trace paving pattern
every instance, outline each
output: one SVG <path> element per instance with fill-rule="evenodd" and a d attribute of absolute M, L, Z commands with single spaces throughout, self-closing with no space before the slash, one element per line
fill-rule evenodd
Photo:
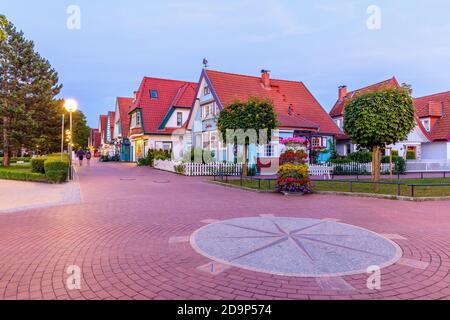
<path fill-rule="evenodd" d="M 203 178 L 190 178 L 126 164 L 101 163 L 80 169 L 81 203 L 28 210 L 0 215 L 0 299 L 450 299 L 450 205 L 447 201 L 419 203 L 319 195 L 303 197 L 285 197 L 275 194 L 261 194 L 226 188 L 205 182 Z M 367 284 L 371 273 L 321 277 L 293 277 L 264 272 L 258 272 L 212 260 L 193 249 L 189 241 L 193 233 L 205 226 L 227 220 L 261 216 L 265 219 L 282 218 L 312 219 L 343 223 L 372 231 L 398 244 L 403 253 L 401 259 L 382 269 L 380 289 L 369 289 Z M 80 271 L 80 289 L 73 288 L 74 279 L 73 266 L 78 266 Z"/>
<path fill-rule="evenodd" d="M 376 266 L 380 269 L 392 265 L 402 257 L 402 251 L 397 244 L 372 232 L 346 224 L 322 220 L 298 218 L 255 217 L 234 219 L 212 224 L 198 230 L 191 236 L 191 244 L 195 250 L 215 261 L 250 270 L 285 276 L 300 277 L 335 277 L 354 274 L 366 273 L 369 267 Z"/>

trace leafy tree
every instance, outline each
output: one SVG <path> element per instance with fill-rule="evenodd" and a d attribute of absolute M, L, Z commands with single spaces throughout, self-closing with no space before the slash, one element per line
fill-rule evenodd
<path fill-rule="evenodd" d="M 406 139 L 415 126 L 415 117 L 413 103 L 410 92 L 409 87 L 404 86 L 399 89 L 387 89 L 372 93 L 368 93 L 360 96 L 349 102 L 345 109 L 345 113 L 344 130 L 354 143 L 362 147 L 372 151 L 372 173 L 373 181 L 377 182 L 380 181 L 380 151 L 387 145 L 393 144 Z"/>
<path fill-rule="evenodd" d="M 225 107 L 219 116 L 217 123 L 219 129 L 223 137 L 225 143 L 243 145 L 244 154 L 243 155 L 243 174 L 247 175 L 247 163 L 248 145 L 251 143 L 256 143 L 260 145 L 269 143 L 271 138 L 271 131 L 277 127 L 277 116 L 274 110 L 273 101 L 262 99 L 255 97 L 251 97 L 246 101 L 241 101 L 237 100 Z M 233 136 L 228 136 L 229 130 L 244 133 L 243 140 Z M 254 141 L 250 141 L 252 137 L 244 135 L 250 131 L 249 130 L 253 132 Z M 267 130 L 265 135 L 263 130 Z"/>
<path fill-rule="evenodd" d="M 6 32 L 4 30 L 7 24 L 7 21 L 5 17 L 6 16 L 0 15 L 0 42 L 3 41 L 6 37 Z"/>
<path fill-rule="evenodd" d="M 88 145 L 88 141 L 90 133 L 90 127 L 88 126 L 86 118 L 83 112 L 79 110 L 73 113 L 73 135 L 74 151 L 80 148 L 87 149 Z M 66 128 L 69 128 L 69 118 L 70 117 L 66 116 Z"/>
<path fill-rule="evenodd" d="M 0 146 L 4 153 L 3 166 L 9 166 L 11 154 L 19 152 L 24 149 L 33 150 L 39 149 L 38 145 L 43 145 L 42 141 L 56 133 L 56 128 L 60 128 L 60 120 L 57 121 L 59 110 L 58 105 L 54 98 L 60 91 L 61 87 L 58 83 L 58 75 L 47 60 L 43 58 L 35 51 L 33 42 L 25 39 L 23 32 L 17 30 L 12 23 L 8 22 L 4 28 L 6 36 L 0 44 L 0 128 L 2 135 Z"/>

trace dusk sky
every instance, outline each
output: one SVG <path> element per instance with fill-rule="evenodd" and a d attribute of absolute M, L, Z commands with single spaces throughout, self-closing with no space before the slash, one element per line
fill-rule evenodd
<path fill-rule="evenodd" d="M 143 76 L 148 76 L 195 81 L 199 78 L 204 57 L 208 58 L 211 69 L 257 76 L 262 68 L 271 70 L 274 78 L 303 81 L 328 112 L 337 98 L 337 87 L 345 83 L 351 90 L 395 76 L 399 81 L 411 84 L 417 96 L 450 90 L 450 4 L 448 0 L 411 1 L 401 0 L 284 1 L 270 0 L 232 0 L 227 1 L 179 0 L 175 1 L 113 0 L 57 0 L 0 0 L 0 11 L 34 42 L 38 51 L 49 60 L 57 71 L 64 87 L 60 97 L 76 97 L 92 128 L 98 126 L 98 115 L 114 109 L 116 96 L 132 96 Z M 67 9 L 71 5 L 78 5 L 81 11 L 80 29 L 69 29 Z M 368 27 L 367 20 L 372 17 L 371 5 L 379 6 L 381 17 Z"/>

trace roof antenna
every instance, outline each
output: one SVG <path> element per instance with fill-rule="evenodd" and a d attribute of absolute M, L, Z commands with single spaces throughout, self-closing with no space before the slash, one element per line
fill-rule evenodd
<path fill-rule="evenodd" d="M 205 57 L 203 60 L 203 65 L 204 69 L 208 68 L 208 63 L 209 63 L 207 59 Z"/>

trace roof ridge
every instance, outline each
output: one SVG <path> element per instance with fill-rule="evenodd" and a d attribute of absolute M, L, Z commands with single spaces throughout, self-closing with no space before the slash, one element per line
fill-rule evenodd
<path fill-rule="evenodd" d="M 144 76 L 143 80 L 156 80 L 163 81 L 178 82 L 183 83 L 196 84 L 196 82 L 194 82 L 183 80 L 171 79 L 155 77 Z"/>
<path fill-rule="evenodd" d="M 415 97 L 414 100 L 424 99 L 429 98 L 440 95 L 450 94 L 450 91 L 443 91 L 445 92 L 437 93 L 433 94 L 420 97 Z"/>
<path fill-rule="evenodd" d="M 398 81 L 397 81 L 395 76 L 391 77 L 393 78 L 386 79 L 382 81 L 372 84 L 356 89 L 349 92 L 348 92 L 347 96 L 348 95 L 352 93 L 356 93 L 355 92 L 370 88 L 371 87 L 372 87 L 383 84 L 384 83 L 390 82 L 391 81 L 395 81 L 398 85 Z"/>
<path fill-rule="evenodd" d="M 261 76 L 254 76 L 250 75 L 242 74 L 227 72 L 220 71 L 216 70 L 207 69 L 207 73 L 209 71 L 223 74 L 237 76 L 248 78 L 257 79 L 261 79 Z M 275 81 L 290 82 L 299 84 L 303 83 L 302 81 L 294 80 L 290 80 L 274 78 L 271 78 L 271 81 Z"/>

